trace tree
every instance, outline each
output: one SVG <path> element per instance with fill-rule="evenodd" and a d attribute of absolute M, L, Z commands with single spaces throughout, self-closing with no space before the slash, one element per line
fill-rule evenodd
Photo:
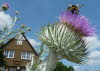
<path fill-rule="evenodd" d="M 56 67 L 55 70 L 52 71 L 74 71 L 74 68 L 72 66 L 68 66 L 70 67 L 64 65 L 62 62 L 58 62 Z"/>
<path fill-rule="evenodd" d="M 6 62 L 5 64 L 4 58 L 5 56 L 3 54 L 3 50 L 4 49 L 0 48 L 0 67 L 1 67 L 5 66 Z"/>

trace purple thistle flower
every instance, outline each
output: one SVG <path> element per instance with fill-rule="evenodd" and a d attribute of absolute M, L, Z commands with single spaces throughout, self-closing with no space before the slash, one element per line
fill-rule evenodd
<path fill-rule="evenodd" d="M 81 16 L 76 14 L 72 14 L 71 12 L 63 12 L 60 16 L 59 18 L 62 23 L 66 23 L 68 25 L 72 26 L 76 33 L 77 33 L 82 36 L 91 36 L 95 34 L 94 28 L 90 26 L 90 22 L 88 20 L 85 16 Z"/>

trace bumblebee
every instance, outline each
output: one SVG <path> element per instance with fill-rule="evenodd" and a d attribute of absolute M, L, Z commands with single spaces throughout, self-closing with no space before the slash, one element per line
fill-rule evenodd
<path fill-rule="evenodd" d="M 72 6 L 67 8 L 67 11 L 72 13 L 73 14 L 79 14 L 79 10 L 77 6 L 76 5 L 72 5 Z"/>
<path fill-rule="evenodd" d="M 79 8 L 83 6 L 83 4 L 78 5 L 80 4 L 75 5 L 69 4 L 69 7 L 67 8 L 67 12 L 71 12 L 73 14 L 77 14 L 78 16 L 79 12 Z"/>

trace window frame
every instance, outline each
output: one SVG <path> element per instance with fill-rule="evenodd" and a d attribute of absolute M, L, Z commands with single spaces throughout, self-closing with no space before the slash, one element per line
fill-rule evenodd
<path fill-rule="evenodd" d="M 21 40 L 17 40 L 17 45 L 22 45 L 23 43 L 23 41 Z"/>
<path fill-rule="evenodd" d="M 32 53 L 28 52 L 21 52 L 21 59 L 31 60 L 32 57 Z M 29 55 L 28 56 L 28 54 L 29 54 Z"/>
<path fill-rule="evenodd" d="M 4 51 L 4 55 L 6 58 L 10 58 L 14 58 L 15 52 L 15 51 L 11 50 L 6 50 Z M 7 56 L 5 55 L 6 53 L 6 51 L 8 51 Z M 14 53 L 12 54 L 11 53 L 11 51 Z M 11 57 L 10 55 L 12 55 L 13 56 Z"/>

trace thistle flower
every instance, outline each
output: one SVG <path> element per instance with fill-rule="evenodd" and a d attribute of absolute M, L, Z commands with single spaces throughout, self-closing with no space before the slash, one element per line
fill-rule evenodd
<path fill-rule="evenodd" d="M 7 3 L 4 3 L 2 6 L 2 10 L 4 11 L 8 10 L 9 6 Z"/>
<path fill-rule="evenodd" d="M 70 25 L 70 27 L 74 27 L 73 28 L 77 34 L 79 34 L 81 36 L 91 36 L 95 34 L 94 28 L 90 26 L 90 22 L 88 20 L 85 16 L 81 16 L 76 14 L 72 14 L 71 12 L 63 12 L 60 16 L 59 18 L 61 22 L 67 25 Z"/>

